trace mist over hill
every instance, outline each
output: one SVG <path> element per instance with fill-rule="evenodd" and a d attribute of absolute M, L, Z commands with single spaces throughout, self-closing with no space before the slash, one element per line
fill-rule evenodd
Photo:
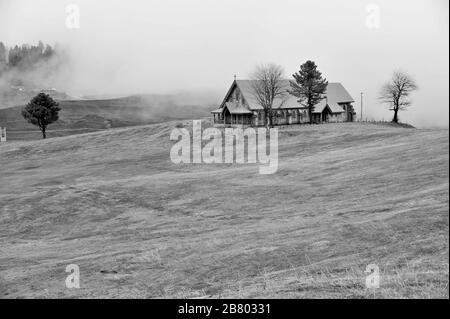
<path fill-rule="evenodd" d="M 39 41 L 37 45 L 22 44 L 9 47 L 0 42 L 0 109 L 27 103 L 29 100 L 40 92 L 44 92 L 59 100 L 73 99 L 73 97 L 58 88 L 63 83 L 68 82 L 71 63 L 68 52 L 58 45 L 52 46 Z"/>
<path fill-rule="evenodd" d="M 58 100 L 61 108 L 59 120 L 53 124 L 49 125 L 49 137 L 62 136 L 112 128 L 157 123 L 173 120 L 194 119 L 208 117 L 212 109 L 217 108 L 213 98 L 206 98 L 202 95 L 198 96 L 181 93 L 172 95 L 135 95 L 121 98 L 90 100 Z M 41 138 L 36 127 L 26 122 L 21 113 L 23 105 L 0 109 L 0 127 L 7 127 L 9 140 L 24 140 Z"/>
<path fill-rule="evenodd" d="M 208 116 L 210 111 L 220 103 L 220 96 L 214 91 L 203 90 L 191 91 L 175 91 L 164 94 L 124 94 L 120 92 L 114 94 L 108 93 L 90 94 L 72 94 L 70 88 L 77 91 L 77 85 L 72 85 L 79 77 L 76 72 L 76 60 L 70 51 L 59 45 L 51 46 L 40 41 L 35 45 L 24 44 L 8 47 L 0 41 L 0 126 L 7 127 L 9 139 L 34 139 L 39 136 L 31 133 L 38 129 L 26 122 L 21 115 L 21 110 L 36 95 L 41 92 L 48 94 L 60 103 L 61 110 L 59 121 L 49 126 L 50 136 L 60 136 L 118 127 L 157 123 L 169 120 L 199 118 Z M 123 87 L 128 87 L 125 81 Z M 102 91 L 103 87 L 98 89 Z"/>

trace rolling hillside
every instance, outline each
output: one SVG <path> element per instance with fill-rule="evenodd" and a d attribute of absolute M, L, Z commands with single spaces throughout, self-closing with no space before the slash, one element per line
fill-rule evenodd
<path fill-rule="evenodd" d="M 214 99 L 210 97 L 202 98 L 196 96 L 178 95 L 138 95 L 121 98 L 97 100 L 60 100 L 60 120 L 48 127 L 48 137 L 57 137 L 108 129 L 113 128 L 164 122 L 169 120 L 190 119 L 209 116 L 212 109 L 217 107 L 208 102 Z M 9 140 L 33 140 L 42 138 L 36 127 L 26 122 L 21 115 L 22 105 L 10 108 L 0 109 L 0 127 L 7 127 Z"/>
<path fill-rule="evenodd" d="M 170 160 L 170 131 L 181 122 L 171 122 L 35 141 L 0 143 L 0 297 L 75 297 L 154 298 L 263 297 L 286 298 L 381 298 L 448 298 L 449 219 L 449 130 L 422 130 L 383 125 L 348 123 L 284 128 L 280 130 L 279 169 L 275 175 L 259 175 L 257 165 L 219 164 L 175 165 Z M 65 266 L 76 263 L 80 267 L 81 289 L 65 289 Z M 370 264 L 379 265 L 381 278 L 379 289 L 370 290 L 365 287 L 365 268 Z"/>

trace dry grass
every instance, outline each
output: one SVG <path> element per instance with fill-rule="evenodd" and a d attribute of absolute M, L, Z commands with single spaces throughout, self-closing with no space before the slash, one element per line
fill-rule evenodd
<path fill-rule="evenodd" d="M 448 130 L 419 130 L 380 125 L 350 123 L 285 128 L 280 132 L 279 171 L 273 175 L 259 175 L 256 165 L 176 165 L 170 162 L 170 130 L 181 122 L 160 124 L 30 142 L 15 142 L 0 145 L 0 296 L 9 298 L 24 297 L 167 298 L 254 297 L 305 298 L 448 298 L 449 182 L 449 147 Z M 65 266 L 72 263 L 79 264 L 81 272 L 81 290 L 65 289 Z M 381 272 L 380 288 L 372 291 L 365 288 L 365 267 L 372 263 L 378 264 Z"/>

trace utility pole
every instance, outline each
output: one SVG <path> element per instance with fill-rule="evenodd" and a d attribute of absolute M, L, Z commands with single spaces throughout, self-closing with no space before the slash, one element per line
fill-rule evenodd
<path fill-rule="evenodd" d="M 360 119 L 362 123 L 363 117 L 363 92 L 359 93 L 361 94 L 360 107 L 361 108 L 360 115 Z"/>

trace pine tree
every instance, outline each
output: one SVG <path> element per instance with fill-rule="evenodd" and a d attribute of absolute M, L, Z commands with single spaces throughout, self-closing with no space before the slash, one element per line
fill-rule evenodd
<path fill-rule="evenodd" d="M 6 46 L 2 43 L 4 42 L 0 42 L 0 64 L 6 64 L 7 50 Z"/>
<path fill-rule="evenodd" d="M 0 78 L 2 74 L 7 68 L 7 49 L 5 45 L 1 42 L 0 43 Z"/>
<path fill-rule="evenodd" d="M 312 114 L 313 114 L 315 105 L 325 98 L 324 94 L 325 94 L 327 88 L 328 82 L 325 78 L 322 78 L 321 72 L 317 70 L 317 65 L 312 61 L 309 60 L 300 66 L 300 70 L 293 75 L 294 81 L 290 81 L 291 90 L 288 92 L 298 98 L 298 102 L 307 107 L 309 115 L 310 124 L 312 124 Z"/>

